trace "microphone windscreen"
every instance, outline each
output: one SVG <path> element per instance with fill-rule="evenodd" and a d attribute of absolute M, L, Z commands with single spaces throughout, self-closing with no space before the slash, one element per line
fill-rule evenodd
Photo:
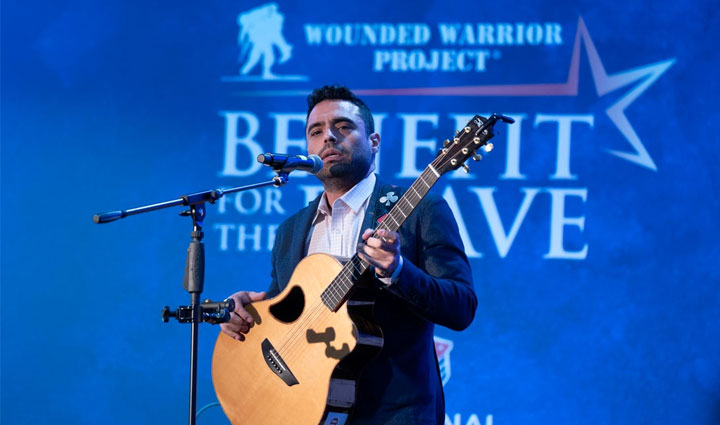
<path fill-rule="evenodd" d="M 311 172 L 311 174 L 316 174 L 321 170 L 323 166 L 323 161 L 318 155 L 312 154 L 307 157 L 314 163 L 313 168 Z"/>

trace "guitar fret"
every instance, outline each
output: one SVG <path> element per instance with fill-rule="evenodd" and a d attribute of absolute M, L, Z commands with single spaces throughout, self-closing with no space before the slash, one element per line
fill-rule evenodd
<path fill-rule="evenodd" d="M 415 207 L 415 205 L 413 205 L 409 199 L 410 198 L 403 197 L 399 203 L 398 202 L 399 209 L 402 213 L 405 218 L 410 214 Z M 409 207 L 409 210 L 406 214 L 406 212 L 402 210 L 402 206 L 400 202 L 405 201 L 406 205 L 406 207 Z"/>
<path fill-rule="evenodd" d="M 396 227 L 399 228 L 399 224 L 400 225 L 395 218 L 394 218 L 392 214 L 388 214 L 387 218 L 391 219 L 394 223 L 395 222 Z"/>
<path fill-rule="evenodd" d="M 332 306 L 335 304 L 329 295 L 326 294 L 326 292 L 323 292 L 323 294 L 321 297 L 323 302 L 327 307 L 332 309 Z"/>
<path fill-rule="evenodd" d="M 338 286 L 340 285 L 335 285 L 335 288 L 334 286 L 333 291 L 334 301 L 337 302 L 342 298 L 342 291 L 341 287 Z M 342 283 L 342 280 L 340 280 L 340 283 Z"/>
<path fill-rule="evenodd" d="M 359 276 L 364 273 L 366 269 L 364 268 L 363 267 L 363 263 L 359 263 L 361 264 L 354 264 L 353 266 L 355 269 L 355 274 Z M 360 260 L 358 257 L 358 262 L 360 262 Z M 355 263 L 354 261 L 353 263 Z"/>
<path fill-rule="evenodd" d="M 431 163 L 423 172 L 422 174 L 424 174 L 424 178 L 427 179 L 431 180 L 433 182 L 429 185 L 431 186 L 438 180 L 439 176 L 439 175 L 432 165 Z M 431 171 L 433 175 L 431 175 L 427 170 Z"/>
<path fill-rule="evenodd" d="M 363 260 L 359 256 L 355 255 L 345 265 L 341 271 L 326 289 L 323 293 L 323 300 L 325 305 L 329 308 L 333 310 L 337 309 L 343 301 L 353 286 L 355 281 L 362 275 L 370 265 Z"/>
<path fill-rule="evenodd" d="M 337 302 L 337 298 L 338 292 L 337 294 L 337 289 L 335 286 L 331 286 L 328 294 L 328 298 L 334 303 Z"/>
<path fill-rule="evenodd" d="M 422 199 L 422 195 L 418 192 L 417 193 L 417 189 L 414 187 L 414 183 L 410 188 L 415 194 L 418 198 L 418 200 L 420 200 Z M 410 193 L 409 191 L 405 193 Z"/>

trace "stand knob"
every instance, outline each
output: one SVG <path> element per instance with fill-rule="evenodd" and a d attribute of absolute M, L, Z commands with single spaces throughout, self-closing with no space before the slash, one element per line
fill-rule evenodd
<path fill-rule="evenodd" d="M 161 315 L 162 315 L 162 321 L 166 323 L 168 322 L 171 317 L 177 317 L 177 312 L 175 311 L 170 310 L 169 306 L 164 306 L 166 307 L 163 307 Z"/>

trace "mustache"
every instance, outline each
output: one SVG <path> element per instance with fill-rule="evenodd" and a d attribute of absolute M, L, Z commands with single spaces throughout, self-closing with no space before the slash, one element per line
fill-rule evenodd
<path fill-rule="evenodd" d="M 332 146 L 327 146 L 322 149 L 321 150 L 318 154 L 321 158 L 325 157 L 327 152 L 330 151 L 333 153 L 338 152 L 336 153 L 344 154 L 345 150 L 341 148 L 339 148 Z"/>

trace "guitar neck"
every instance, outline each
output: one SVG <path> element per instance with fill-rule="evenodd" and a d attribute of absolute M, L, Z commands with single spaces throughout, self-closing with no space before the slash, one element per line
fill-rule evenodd
<path fill-rule="evenodd" d="M 441 176 L 431 162 L 398 201 L 375 230 L 374 237 L 380 229 L 396 232 Z M 339 309 L 348 297 L 351 290 L 362 274 L 370 267 L 369 263 L 355 254 L 344 266 L 342 270 L 325 290 L 321 296 L 324 304 L 333 311 Z"/>

